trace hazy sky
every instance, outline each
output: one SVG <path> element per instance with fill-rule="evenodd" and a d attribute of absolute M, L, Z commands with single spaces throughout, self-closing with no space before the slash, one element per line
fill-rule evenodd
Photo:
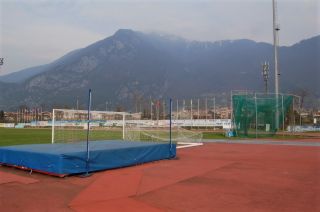
<path fill-rule="evenodd" d="M 209 1 L 189 0 L 91 0 L 0 0 L 0 56 L 5 58 L 4 65 L 0 67 L 0 75 L 29 67 L 48 63 L 72 50 L 86 46 L 96 41 L 112 35 L 117 30 L 121 28 L 128 28 L 139 31 L 149 32 L 154 31 L 177 35 L 190 40 L 211 41 L 230 39 L 240 39 L 244 38 L 272 43 L 272 0 L 213 0 Z M 291 45 L 304 39 L 320 34 L 320 5 L 319 0 L 278 0 L 278 17 L 280 25 L 280 45 Z"/>

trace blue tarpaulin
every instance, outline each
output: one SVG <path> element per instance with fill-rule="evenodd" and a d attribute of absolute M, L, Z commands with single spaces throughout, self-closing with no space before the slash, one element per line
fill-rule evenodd
<path fill-rule="evenodd" d="M 144 163 L 157 160 L 172 158 L 176 156 L 176 145 L 167 143 L 145 142 L 119 141 L 91 141 L 89 144 L 89 161 L 88 166 L 86 166 L 87 155 L 86 148 L 86 142 L 55 144 L 42 144 L 24 145 L 1 147 L 0 150 L 0 163 L 10 165 L 26 168 L 56 175 L 66 175 L 83 173 L 87 171 L 87 167 L 89 172 L 124 167 Z"/>

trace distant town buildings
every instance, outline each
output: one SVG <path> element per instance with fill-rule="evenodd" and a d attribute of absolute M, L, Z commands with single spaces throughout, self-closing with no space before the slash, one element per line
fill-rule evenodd
<path fill-rule="evenodd" d="M 204 120 L 221 119 L 231 119 L 231 109 L 228 107 L 216 107 L 218 108 L 207 110 L 201 109 L 197 110 L 193 109 L 192 111 L 188 109 L 177 111 L 172 111 L 172 119 L 177 120 L 177 119 L 182 120 L 195 120 L 200 119 Z M 47 121 L 47 122 L 52 120 L 52 112 L 47 111 L 35 110 L 37 109 L 31 110 L 23 109 L 16 112 L 8 112 L 0 111 L 0 123 L 29 123 L 34 122 Z M 299 123 L 299 116 L 302 125 L 307 124 L 320 126 L 320 110 L 316 111 L 312 110 L 302 110 L 297 119 L 296 124 Z M 150 119 L 150 115 L 145 115 L 140 112 L 136 113 L 132 113 L 125 119 L 132 120 L 146 120 Z M 169 119 L 168 111 L 166 111 L 166 116 L 162 113 L 158 113 L 154 110 L 152 117 L 153 120 L 158 120 Z M 78 117 L 81 119 L 86 119 L 86 117 Z"/>

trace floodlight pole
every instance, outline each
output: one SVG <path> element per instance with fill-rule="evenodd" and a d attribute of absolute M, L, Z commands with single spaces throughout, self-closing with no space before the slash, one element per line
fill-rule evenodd
<path fill-rule="evenodd" d="M 268 94 L 268 87 L 269 71 L 269 63 L 265 62 L 266 63 L 262 64 L 262 73 L 265 84 L 265 94 Z"/>
<path fill-rule="evenodd" d="M 279 75 L 280 77 L 278 62 L 278 31 L 280 30 L 279 26 L 277 22 L 277 11 L 276 0 L 272 0 L 273 10 L 273 32 L 274 50 L 274 60 L 275 78 L 275 86 L 276 104 L 276 115 L 275 113 L 276 129 L 280 128 L 279 127 L 279 109 L 278 107 L 279 103 L 279 99 L 278 94 L 279 96 Z"/>

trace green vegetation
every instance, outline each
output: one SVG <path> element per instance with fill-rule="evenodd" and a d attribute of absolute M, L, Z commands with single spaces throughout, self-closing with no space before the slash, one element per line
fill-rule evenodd
<path fill-rule="evenodd" d="M 226 137 L 224 133 L 222 132 L 203 132 L 203 139 L 226 139 Z"/>
<path fill-rule="evenodd" d="M 23 129 L 7 128 L 0 128 L 0 146 L 18 145 L 29 144 L 40 144 L 51 143 L 51 129 L 37 129 L 27 128 Z M 102 139 L 110 140 L 121 139 L 122 137 L 122 131 L 95 131 L 91 133 L 90 138 L 92 140 L 98 140 L 104 138 Z M 79 133 L 83 140 L 85 140 L 86 136 L 87 135 L 83 133 Z M 72 132 L 71 130 L 70 133 L 68 133 L 64 132 L 66 136 L 71 136 Z"/>
<path fill-rule="evenodd" d="M 16 145 L 27 144 L 31 144 L 50 143 L 51 141 L 51 129 L 25 129 L 5 128 L 0 128 L 0 146 Z"/>
<path fill-rule="evenodd" d="M 32 144 L 51 143 L 51 129 L 34 129 L 28 128 L 24 129 L 6 128 L 0 128 L 0 146 L 18 145 L 27 144 Z M 95 131 L 91 131 L 90 140 L 98 140 L 102 139 L 107 140 L 116 140 L 122 138 L 122 130 L 115 130 L 101 131 L 97 130 Z M 203 132 L 203 139 L 240 139 L 237 137 L 229 138 L 225 137 L 224 132 Z M 306 138 L 306 135 L 299 135 L 283 134 L 279 133 L 271 137 L 264 137 L 267 139 L 280 139 L 278 140 L 287 139 L 297 139 Z M 85 133 L 81 133 L 77 135 L 83 134 L 81 137 L 85 140 Z M 71 130 L 69 135 L 71 137 Z M 247 137 L 242 139 L 248 139 Z M 144 140 L 150 140 L 149 138 Z M 173 132 L 173 136 L 175 135 Z"/>
<path fill-rule="evenodd" d="M 55 142 L 59 143 L 60 142 L 67 142 L 82 141 L 86 141 L 87 137 L 87 130 L 79 129 L 73 129 L 69 128 L 71 129 L 56 129 L 55 132 Z M 106 130 L 91 130 L 90 133 L 89 140 L 117 140 L 122 139 L 122 131 L 120 130 L 110 130 L 104 129 Z"/>

